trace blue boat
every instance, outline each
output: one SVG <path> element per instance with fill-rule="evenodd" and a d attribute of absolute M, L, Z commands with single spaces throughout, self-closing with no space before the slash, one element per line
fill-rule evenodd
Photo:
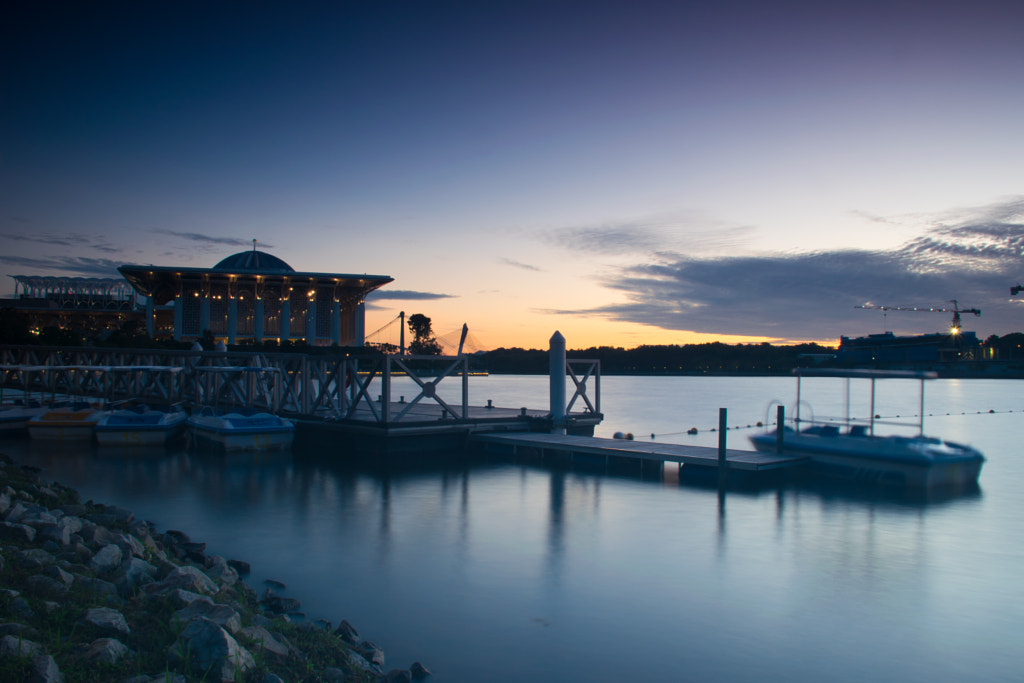
<path fill-rule="evenodd" d="M 785 454 L 807 456 L 806 470 L 825 476 L 913 488 L 962 487 L 976 484 L 985 459 L 979 451 L 969 446 L 923 435 L 924 405 L 924 381 L 938 376 L 933 372 L 811 369 L 797 369 L 797 411 L 794 423 L 798 429 L 783 427 L 780 443 Z M 801 420 L 801 377 L 838 377 L 847 379 L 847 413 L 849 409 L 849 380 L 858 378 L 871 380 L 870 418 L 854 419 L 848 415 L 837 421 Z M 875 415 L 876 383 L 877 379 L 912 379 L 921 381 L 920 400 L 920 421 L 914 425 L 919 432 L 915 436 L 876 435 L 876 426 L 882 424 Z M 778 429 L 749 437 L 756 450 L 768 453 L 777 453 L 780 442 Z"/>
<path fill-rule="evenodd" d="M 109 411 L 100 418 L 95 427 L 97 441 L 100 445 L 115 446 L 147 446 L 162 445 L 183 434 L 188 415 L 183 411 L 167 411 L 150 409 L 145 405 Z"/>

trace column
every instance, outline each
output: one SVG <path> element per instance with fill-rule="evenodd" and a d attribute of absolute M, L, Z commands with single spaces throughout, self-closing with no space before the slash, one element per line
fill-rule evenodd
<path fill-rule="evenodd" d="M 175 296 L 173 314 L 174 322 L 173 337 L 175 341 L 181 341 L 183 322 L 183 297 L 180 291 L 176 298 Z"/>
<path fill-rule="evenodd" d="M 355 306 L 354 335 L 353 346 L 360 347 L 364 346 L 365 340 L 365 303 L 361 301 Z"/>
<path fill-rule="evenodd" d="M 306 336 L 307 341 L 310 345 L 314 345 L 316 333 L 316 309 L 317 305 L 316 298 L 317 294 L 314 294 L 313 298 L 309 300 L 307 305 Z M 315 284 L 311 286 L 315 289 Z"/>
<path fill-rule="evenodd" d="M 255 302 L 254 319 L 254 343 L 261 343 L 264 336 L 264 331 L 265 313 L 264 302 L 262 298 L 258 298 Z"/>
<path fill-rule="evenodd" d="M 228 344 L 234 345 L 236 343 L 237 331 L 237 318 L 238 312 L 237 299 L 234 295 L 229 299 L 228 318 Z"/>
<path fill-rule="evenodd" d="M 333 343 L 340 346 L 340 329 L 341 325 L 340 314 L 341 308 L 340 301 L 335 298 L 332 305 L 331 322 L 331 330 Z"/>
<path fill-rule="evenodd" d="M 290 295 L 289 288 L 285 286 L 282 293 L 283 298 L 281 304 L 280 338 L 282 343 L 290 338 Z"/>

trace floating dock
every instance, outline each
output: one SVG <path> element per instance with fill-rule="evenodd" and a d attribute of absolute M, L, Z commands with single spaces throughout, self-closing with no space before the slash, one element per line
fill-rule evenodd
<path fill-rule="evenodd" d="M 521 452 L 543 456 L 547 454 L 559 454 L 571 458 L 577 455 L 586 456 L 591 462 L 595 458 L 604 458 L 607 463 L 615 459 L 654 462 L 673 462 L 681 465 L 705 468 L 719 468 L 719 448 L 709 447 L 568 435 L 535 433 L 511 433 L 505 434 L 483 433 L 472 435 L 471 441 L 482 445 L 485 450 L 497 450 L 515 454 Z M 790 467 L 805 462 L 805 457 L 782 454 L 769 454 L 752 451 L 732 450 L 727 449 L 725 453 L 725 467 L 729 470 L 760 472 Z"/>

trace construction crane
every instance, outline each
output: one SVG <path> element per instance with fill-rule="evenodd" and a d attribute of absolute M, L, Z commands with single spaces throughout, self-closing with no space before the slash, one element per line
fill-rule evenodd
<path fill-rule="evenodd" d="M 949 300 L 954 305 L 954 309 L 938 308 L 904 307 L 898 306 L 894 307 L 869 304 L 871 303 L 854 307 L 860 309 L 879 310 L 883 310 L 883 321 L 889 310 L 911 312 L 938 312 L 953 313 L 951 328 L 951 333 L 955 335 L 959 333 L 962 327 L 961 316 L 962 313 L 972 313 L 976 316 L 980 316 L 981 311 L 975 308 L 963 309 L 959 308 L 957 300 Z"/>

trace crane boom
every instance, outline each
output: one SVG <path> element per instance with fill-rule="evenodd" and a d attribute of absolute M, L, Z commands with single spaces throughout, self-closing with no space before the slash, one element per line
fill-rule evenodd
<path fill-rule="evenodd" d="M 898 306 L 888 306 L 876 305 L 869 303 L 857 306 L 854 308 L 874 310 L 882 310 L 884 315 L 890 310 L 910 312 L 937 312 L 954 313 L 951 328 L 954 334 L 958 334 L 962 326 L 961 317 L 961 313 L 971 313 L 979 317 L 981 313 L 980 309 L 973 308 L 965 309 L 959 308 L 957 300 L 949 300 L 954 305 L 954 309 L 940 308 L 908 307 Z"/>

